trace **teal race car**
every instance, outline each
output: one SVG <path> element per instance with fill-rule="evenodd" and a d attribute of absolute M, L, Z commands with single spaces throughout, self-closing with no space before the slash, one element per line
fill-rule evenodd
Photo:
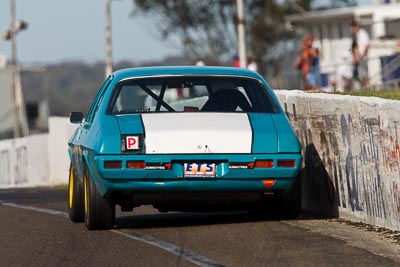
<path fill-rule="evenodd" d="M 99 90 L 85 118 L 81 112 L 71 112 L 70 121 L 79 125 L 69 141 L 69 153 L 71 161 L 69 179 L 69 217 L 74 222 L 85 222 L 88 229 L 108 229 L 114 226 L 116 205 L 120 206 L 122 211 L 130 211 L 141 205 L 150 205 L 162 212 L 173 211 L 220 211 L 247 210 L 253 212 L 270 212 L 281 217 L 294 218 L 299 215 L 301 207 L 301 191 L 300 170 L 302 162 L 301 147 L 287 118 L 272 90 L 259 74 L 245 69 L 222 67 L 155 67 L 122 69 L 110 75 Z"/>

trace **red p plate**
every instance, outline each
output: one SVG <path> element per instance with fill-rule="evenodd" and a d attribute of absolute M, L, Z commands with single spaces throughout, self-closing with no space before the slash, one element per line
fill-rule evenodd
<path fill-rule="evenodd" d="M 139 137 L 137 136 L 126 136 L 126 149 L 129 150 L 135 150 L 139 149 Z"/>

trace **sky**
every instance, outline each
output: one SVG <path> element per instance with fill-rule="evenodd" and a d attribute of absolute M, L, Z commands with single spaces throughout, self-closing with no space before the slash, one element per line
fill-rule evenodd
<path fill-rule="evenodd" d="M 28 22 L 28 29 L 18 33 L 17 42 L 18 60 L 23 63 L 49 63 L 67 60 L 81 60 L 92 62 L 103 60 L 105 56 L 104 17 L 104 0 L 70 0 L 66 1 L 56 0 L 16 0 L 16 18 Z M 145 19 L 138 17 L 133 18 L 130 14 L 134 8 L 132 0 L 113 0 L 111 5 L 112 15 L 112 26 L 113 58 L 114 62 L 125 60 L 138 61 L 162 59 L 166 56 L 180 54 L 180 50 L 173 47 L 172 42 L 168 43 L 157 38 L 154 33 L 150 33 Z M 0 34 L 10 28 L 10 15 L 9 0 L 0 0 Z M 0 53 L 4 53 L 8 59 L 11 53 L 10 42 L 0 39 Z"/>
<path fill-rule="evenodd" d="M 96 62 L 105 58 L 104 15 L 104 0 L 70 0 L 66 1 L 56 0 L 16 0 L 16 18 L 28 22 L 28 29 L 17 34 L 17 60 L 23 64 L 48 63 L 55 63 L 63 61 L 82 60 L 88 62 Z M 151 60 L 161 60 L 168 56 L 181 55 L 181 49 L 171 41 L 160 40 L 146 19 L 140 16 L 133 17 L 129 15 L 134 9 L 133 0 L 112 0 L 111 8 L 112 12 L 112 33 L 113 59 L 114 63 L 119 61 L 126 60 L 136 63 Z M 10 27 L 9 0 L 0 0 L 0 35 Z M 0 39 L 0 54 L 4 54 L 10 60 L 10 42 Z M 358 0 L 359 4 L 363 5 L 371 3 L 371 0 Z"/>

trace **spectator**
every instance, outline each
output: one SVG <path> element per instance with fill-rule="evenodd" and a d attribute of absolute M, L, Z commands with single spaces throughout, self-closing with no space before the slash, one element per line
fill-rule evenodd
<path fill-rule="evenodd" d="M 234 54 L 232 58 L 233 60 L 233 66 L 236 67 L 240 67 L 240 63 L 239 56 L 236 54 Z"/>
<path fill-rule="evenodd" d="M 319 79 L 319 64 L 320 66 L 319 59 L 319 53 L 321 46 L 319 40 L 316 40 L 312 35 L 308 35 L 308 44 L 310 51 L 310 59 L 311 63 L 310 64 L 310 76 L 309 81 L 312 87 L 312 89 L 318 89 Z"/>
<path fill-rule="evenodd" d="M 336 91 L 340 92 L 349 91 L 352 86 L 351 82 L 353 74 L 352 69 L 352 60 L 351 55 L 349 51 L 347 51 L 342 53 L 340 63 L 337 67 L 336 70 L 336 82 L 335 87 Z"/>
<path fill-rule="evenodd" d="M 311 34 L 306 34 L 303 39 L 302 48 L 300 55 L 297 58 L 295 62 L 295 68 L 299 70 L 303 79 L 304 85 L 304 89 L 307 90 L 313 89 L 314 90 L 318 89 L 319 67 L 319 55 L 320 45 L 319 41 L 315 40 Z"/>
<path fill-rule="evenodd" d="M 258 71 L 258 66 L 255 60 L 251 57 L 248 58 L 248 63 L 247 67 L 248 69 L 253 71 L 256 72 Z"/>
<path fill-rule="evenodd" d="M 352 21 L 351 24 L 350 29 L 353 36 L 352 50 L 353 60 L 353 79 L 359 81 L 363 87 L 368 86 L 369 79 L 368 76 L 368 54 L 370 39 L 368 34 L 365 29 L 361 28 L 359 24 L 355 21 Z"/>
<path fill-rule="evenodd" d="M 198 60 L 195 62 L 195 66 L 205 66 L 205 65 L 204 61 L 200 60 Z"/>

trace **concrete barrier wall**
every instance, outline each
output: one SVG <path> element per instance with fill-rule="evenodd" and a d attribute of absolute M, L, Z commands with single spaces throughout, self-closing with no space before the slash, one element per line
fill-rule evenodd
<path fill-rule="evenodd" d="M 61 117 L 51 117 L 49 120 L 49 133 L 48 144 L 49 166 L 49 175 L 51 179 L 52 184 L 57 184 L 68 183 L 70 161 L 68 153 L 68 142 L 74 131 L 77 127 L 77 124 L 73 124 L 69 122 L 69 118 Z"/>
<path fill-rule="evenodd" d="M 37 135 L 9 140 L 0 141 L 0 188 L 8 188 L 32 186 L 42 186 L 50 184 L 48 158 L 47 146 L 48 134 L 44 134 L 40 135 Z"/>
<path fill-rule="evenodd" d="M 32 135 L 27 137 L 0 141 L 0 188 L 32 187 L 37 186 L 50 186 L 68 183 L 69 165 L 68 147 L 67 143 L 77 125 L 70 124 L 68 118 L 60 117 L 53 117 L 49 119 L 49 134 Z"/>
<path fill-rule="evenodd" d="M 303 208 L 323 214 L 356 220 L 393 229 L 400 230 L 400 153 L 399 149 L 400 101 L 393 101 L 374 98 L 343 96 L 327 94 L 308 94 L 301 91 L 275 91 L 289 118 L 302 144 L 304 156 L 303 183 Z M 49 122 L 50 133 L 11 140 L 0 141 L 0 188 L 64 184 L 68 183 L 68 175 L 69 161 L 67 149 L 67 141 L 77 126 L 69 123 L 68 118 L 52 117 Z"/>
<path fill-rule="evenodd" d="M 393 229 L 400 230 L 400 143 L 399 139 L 400 117 L 400 101 L 384 100 L 372 97 L 359 97 L 324 94 L 308 94 L 301 91 L 275 91 L 302 144 L 304 157 L 303 182 L 303 207 L 323 214 L 357 220 Z"/>

